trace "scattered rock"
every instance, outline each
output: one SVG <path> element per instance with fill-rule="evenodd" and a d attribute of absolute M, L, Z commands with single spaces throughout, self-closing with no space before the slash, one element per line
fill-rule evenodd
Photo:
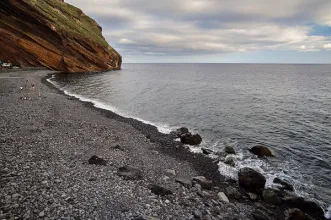
<path fill-rule="evenodd" d="M 133 219 L 136 220 L 158 220 L 160 219 L 152 216 L 140 216 Z"/>
<path fill-rule="evenodd" d="M 266 180 L 264 176 L 258 172 L 250 168 L 248 168 L 246 167 L 239 170 L 238 176 L 239 178 L 239 185 L 247 190 L 251 192 L 260 192 L 265 186 Z"/>
<path fill-rule="evenodd" d="M 176 176 L 176 171 L 175 170 L 167 169 L 166 168 L 165 173 L 169 176 Z"/>
<path fill-rule="evenodd" d="M 223 192 L 219 192 L 218 195 L 218 196 L 220 200 L 225 202 L 228 203 L 229 203 L 229 199 L 227 197 Z"/>
<path fill-rule="evenodd" d="M 241 194 L 236 188 L 229 186 L 226 188 L 226 193 L 227 197 L 231 198 L 232 199 L 239 199 L 241 198 Z"/>
<path fill-rule="evenodd" d="M 107 165 L 107 161 L 95 155 L 93 155 L 88 161 L 89 164 L 101 165 L 105 166 Z"/>
<path fill-rule="evenodd" d="M 171 134 L 172 134 L 179 138 L 180 137 L 185 134 L 190 133 L 188 128 L 184 127 L 180 127 L 182 128 L 179 128 L 175 131 L 171 132 Z"/>
<path fill-rule="evenodd" d="M 43 211 L 39 213 L 39 217 L 44 217 L 45 215 L 44 211 Z"/>
<path fill-rule="evenodd" d="M 214 152 L 210 149 L 206 148 L 201 148 L 201 149 L 203 153 L 204 154 L 208 155 L 213 153 Z"/>
<path fill-rule="evenodd" d="M 172 191 L 161 186 L 159 186 L 154 184 L 150 186 L 151 192 L 157 195 L 164 196 L 173 194 L 172 193 Z"/>
<path fill-rule="evenodd" d="M 117 150 L 124 151 L 126 150 L 118 144 L 115 145 L 110 148 Z"/>
<path fill-rule="evenodd" d="M 282 185 L 282 189 L 284 189 L 290 191 L 294 191 L 294 187 L 292 185 L 285 181 L 280 179 L 281 178 L 275 178 L 273 181 L 274 183 Z"/>
<path fill-rule="evenodd" d="M 282 202 L 281 198 L 280 198 L 275 190 L 271 189 L 265 189 L 262 194 L 264 201 L 265 201 L 271 204 L 276 205 L 280 205 Z"/>
<path fill-rule="evenodd" d="M 251 192 L 247 193 L 248 196 L 250 200 L 255 201 L 259 200 L 258 199 L 258 195 L 257 195 L 253 193 L 249 193 Z"/>
<path fill-rule="evenodd" d="M 256 155 L 261 157 L 265 156 L 274 157 L 274 156 L 270 150 L 269 149 L 269 148 L 263 145 L 257 145 L 253 147 L 250 150 L 250 152 Z"/>
<path fill-rule="evenodd" d="M 267 214 L 259 210 L 256 210 L 252 212 L 252 217 L 253 215 L 254 220 L 269 220 L 270 218 Z"/>
<path fill-rule="evenodd" d="M 127 180 L 138 180 L 142 179 L 142 172 L 137 168 L 127 165 L 123 167 L 121 167 L 119 168 L 117 174 Z"/>
<path fill-rule="evenodd" d="M 235 167 L 236 161 L 235 163 L 235 158 L 231 157 L 227 157 L 224 162 L 226 164 L 230 166 Z"/>
<path fill-rule="evenodd" d="M 285 220 L 308 220 L 308 217 L 307 219 L 305 213 L 304 213 L 299 209 L 288 209 L 290 210 L 286 210 L 284 213 L 286 217 L 285 216 Z"/>
<path fill-rule="evenodd" d="M 305 213 L 307 213 L 311 215 L 312 217 L 324 219 L 324 212 L 322 208 L 316 203 L 312 201 L 306 200 L 305 198 L 294 196 L 290 196 L 292 197 L 285 197 L 283 200 L 287 205 L 293 208 L 296 208 L 301 210 L 305 210 Z"/>
<path fill-rule="evenodd" d="M 225 146 L 224 151 L 226 154 L 235 154 L 236 153 L 233 147 L 229 146 Z"/>
<path fill-rule="evenodd" d="M 200 135 L 199 134 L 195 134 L 193 135 L 189 133 L 182 135 L 180 137 L 182 143 L 190 145 L 199 145 L 202 141 L 202 139 Z"/>
<path fill-rule="evenodd" d="M 194 177 L 193 180 L 193 181 L 198 183 L 201 187 L 201 189 L 211 190 L 213 185 L 212 181 L 210 181 L 203 176 L 196 176 L 198 177 Z"/>
<path fill-rule="evenodd" d="M 192 186 L 192 182 L 190 178 L 184 177 L 176 177 L 175 181 L 182 184 L 184 186 L 188 188 L 191 188 Z"/>
<path fill-rule="evenodd" d="M 203 215 L 201 211 L 197 210 L 196 209 L 193 213 L 194 218 L 199 219 L 201 219 Z"/>

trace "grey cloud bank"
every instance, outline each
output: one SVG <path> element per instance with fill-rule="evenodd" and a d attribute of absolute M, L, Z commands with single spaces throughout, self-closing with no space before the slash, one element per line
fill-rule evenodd
<path fill-rule="evenodd" d="M 323 35 L 316 36 L 312 34 L 316 26 L 324 26 L 331 29 L 331 0 L 294 0 L 290 1 L 284 0 L 273 1 L 257 0 L 218 1 L 214 0 L 184 0 L 180 1 L 126 0 L 67 0 L 67 2 L 80 8 L 86 13 L 94 18 L 103 28 L 104 37 L 122 54 L 124 61 L 131 62 L 139 61 L 143 58 L 154 57 L 203 56 L 207 54 L 214 54 L 220 57 L 220 63 L 222 55 L 228 53 L 243 54 L 248 52 L 279 51 L 293 51 L 322 53 L 331 52 L 331 40 L 330 33 Z"/>

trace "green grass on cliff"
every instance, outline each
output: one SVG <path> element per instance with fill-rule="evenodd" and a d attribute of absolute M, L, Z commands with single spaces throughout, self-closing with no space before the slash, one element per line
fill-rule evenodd
<path fill-rule="evenodd" d="M 24 0 L 28 3 L 32 5 L 49 20 L 51 24 L 55 26 L 58 32 L 65 33 L 69 35 L 77 36 L 78 35 L 96 42 L 105 47 L 108 48 L 108 47 L 112 49 L 109 45 L 105 40 L 102 35 L 98 25 L 94 20 L 87 16 L 79 9 L 69 4 L 61 2 L 57 0 Z"/>

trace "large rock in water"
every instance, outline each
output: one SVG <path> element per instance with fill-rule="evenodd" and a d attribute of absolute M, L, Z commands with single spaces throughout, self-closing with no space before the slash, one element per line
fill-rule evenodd
<path fill-rule="evenodd" d="M 193 135 L 190 133 L 186 133 L 188 134 L 181 135 L 180 139 L 182 143 L 190 145 L 199 145 L 202 141 L 202 139 L 200 135 L 198 134 L 193 134 Z"/>
<path fill-rule="evenodd" d="M 249 191 L 254 192 L 260 192 L 264 189 L 266 181 L 266 179 L 263 175 L 256 171 L 250 168 L 248 168 L 247 167 L 239 170 L 238 177 L 239 181 L 239 185 Z"/>
<path fill-rule="evenodd" d="M 261 157 L 265 156 L 274 157 L 274 155 L 272 153 L 268 148 L 268 147 L 262 145 L 258 145 L 253 147 L 250 149 L 250 152 L 256 155 Z"/>
<path fill-rule="evenodd" d="M 53 70 L 72 72 L 103 71 L 117 69 L 121 69 L 122 58 L 114 49 L 109 46 L 102 35 L 102 29 L 95 21 L 87 16 L 79 9 L 66 3 L 56 0 L 0 0 L 0 60 L 4 60 L 12 63 L 16 65 L 34 67 L 44 67 Z"/>
<path fill-rule="evenodd" d="M 307 213 L 313 217 L 317 219 L 325 219 L 324 216 L 324 212 L 322 208 L 316 203 L 312 201 L 310 201 L 302 197 L 292 196 L 288 197 L 286 197 L 283 199 L 285 203 L 289 206 L 293 208 L 298 208 L 296 209 L 304 210 L 305 213 Z"/>

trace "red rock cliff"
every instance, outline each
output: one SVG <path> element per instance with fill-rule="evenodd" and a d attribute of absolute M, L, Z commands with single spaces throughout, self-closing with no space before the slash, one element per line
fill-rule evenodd
<path fill-rule="evenodd" d="M 95 21 L 84 14 L 80 9 L 58 0 L 0 0 L 0 60 L 8 61 L 23 66 L 32 66 L 36 67 L 43 66 L 53 70 L 73 72 L 100 71 L 119 69 L 121 68 L 122 58 L 113 48 L 109 46 L 102 35 L 102 29 Z"/>

